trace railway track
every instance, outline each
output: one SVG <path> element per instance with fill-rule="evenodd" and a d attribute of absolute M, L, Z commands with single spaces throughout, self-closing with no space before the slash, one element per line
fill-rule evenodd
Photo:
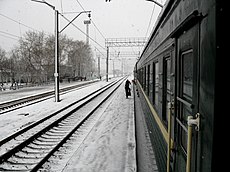
<path fill-rule="evenodd" d="M 88 120 L 93 120 L 94 116 L 94 112 L 103 104 L 122 83 L 124 79 L 122 79 L 115 82 L 113 82 L 76 102 L 67 107 L 62 109 L 55 113 L 50 115 L 31 125 L 23 129 L 0 141 L 0 171 L 36 171 L 43 167 L 42 166 L 60 147 L 68 141 L 79 128 L 86 124 Z"/>
<path fill-rule="evenodd" d="M 54 97 L 54 91 L 48 91 L 46 92 L 34 95 L 21 98 L 13 100 L 0 103 L 0 114 L 2 114 L 19 108 L 23 107 L 22 105 L 26 103 L 26 107 L 30 101 L 31 102 L 30 104 L 38 103 L 39 102 L 43 101 L 52 97 Z M 96 81 L 90 81 L 92 82 L 83 83 L 76 85 L 65 87 L 60 89 L 60 94 L 64 94 L 72 90 L 83 87 L 83 86 L 87 86 L 93 83 L 98 82 Z M 20 104 L 21 106 L 19 106 Z"/>

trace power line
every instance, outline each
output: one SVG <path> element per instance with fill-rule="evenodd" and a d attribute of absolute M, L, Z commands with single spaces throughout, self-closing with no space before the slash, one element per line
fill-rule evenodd
<path fill-rule="evenodd" d="M 24 24 L 9 17 L 5 15 L 0 13 L 0 16 L 2 16 L 18 24 L 33 30 L 40 32 L 40 31 L 31 27 Z"/>
<path fill-rule="evenodd" d="M 0 35 L 1 36 L 12 39 L 18 41 L 18 39 L 12 38 L 12 37 L 1 34 Z M 0 30 L 0 32 L 1 32 L 1 31 Z"/>
<path fill-rule="evenodd" d="M 96 47 L 94 48 L 105 58 L 106 58 L 104 54 Z M 97 55 L 97 54 L 96 53 L 96 55 Z"/>
<path fill-rule="evenodd" d="M 92 38 L 89 36 L 88 36 L 90 40 L 91 40 L 103 49 L 106 50 L 106 49 Z M 83 32 L 80 28 L 75 25 L 76 24 L 71 23 L 74 27 L 78 29 L 79 31 L 85 35 L 88 35 L 84 32 Z M 63 15 L 59 13 L 63 18 L 69 22 L 72 22 L 70 20 Z"/>
<path fill-rule="evenodd" d="M 19 38 L 21 38 L 21 37 L 7 32 L 1 31 L 0 30 L 1 33 L 11 36 Z"/>
<path fill-rule="evenodd" d="M 76 0 L 77 2 L 81 7 L 84 11 L 85 11 L 85 10 L 81 4 L 78 0 Z"/>
<path fill-rule="evenodd" d="M 92 19 L 91 19 L 93 24 L 103 38 L 106 39 L 105 37 L 98 28 Z M 85 12 L 85 9 L 84 8 L 78 0 L 76 0 L 77 2 L 81 7 Z"/>
<path fill-rule="evenodd" d="M 105 37 L 101 32 L 93 21 L 91 18 L 91 20 L 92 22 L 95 27 L 103 38 L 106 39 Z M 77 2 L 84 11 L 86 10 L 84 8 L 78 0 L 76 0 Z M 115 50 L 113 47 L 112 48 Z"/>
<path fill-rule="evenodd" d="M 103 35 L 96 25 L 94 21 L 91 19 L 92 22 L 96 29 L 104 39 L 105 39 L 104 35 Z M 83 10 L 84 12 L 85 10 L 81 3 L 77 0 L 76 0 L 77 2 Z M 88 35 L 89 38 L 95 42 L 101 47 L 101 45 L 100 45 L 94 40 L 90 37 Z M 85 32 L 84 34 L 86 35 Z M 105 49 L 104 47 L 103 49 Z"/>
<path fill-rule="evenodd" d="M 153 7 L 153 8 L 149 22 L 148 26 L 145 37 L 147 37 L 147 36 L 150 26 L 152 20 L 153 14 L 155 10 L 155 3 Z"/>
<path fill-rule="evenodd" d="M 9 17 L 5 15 L 0 13 L 0 16 L 2 16 L 20 25 L 24 25 L 23 26 L 36 31 L 39 32 L 40 32 L 40 31 L 24 24 Z M 7 32 L 1 31 L 0 31 L 1 33 L 11 36 L 19 38 L 21 38 L 21 37 Z M 105 49 L 104 47 L 100 45 L 100 44 L 90 37 L 89 37 L 90 39 L 102 48 Z M 85 35 L 87 34 L 82 31 L 82 30 L 72 23 L 73 26 L 75 27 Z M 69 20 L 65 17 L 65 16 L 61 14 L 61 16 L 67 20 L 69 22 L 71 21 Z M 4 36 L 12 39 L 15 39 L 7 36 L 6 36 Z"/>
<path fill-rule="evenodd" d="M 63 14 L 63 7 L 62 0 L 61 0 L 60 4 L 61 2 L 61 10 Z"/>
<path fill-rule="evenodd" d="M 105 37 L 100 31 L 97 27 L 93 20 L 91 19 L 93 24 L 100 34 L 105 40 L 106 38 Z"/>

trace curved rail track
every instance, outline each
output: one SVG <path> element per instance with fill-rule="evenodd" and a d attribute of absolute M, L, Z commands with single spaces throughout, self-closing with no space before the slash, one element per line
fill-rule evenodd
<path fill-rule="evenodd" d="M 32 101 L 34 102 L 30 104 L 32 104 L 37 103 L 41 101 L 43 101 L 50 98 L 54 96 L 54 91 L 48 91 L 46 92 L 30 96 L 28 96 L 21 98 L 13 100 L 0 103 L 0 114 L 1 114 L 20 108 L 24 106 L 18 106 Z M 90 81 L 92 82 L 83 83 L 76 85 L 65 87 L 60 89 L 60 93 L 63 94 L 69 91 L 82 87 L 82 86 L 86 86 L 96 82 L 98 81 Z M 28 105 L 27 103 L 26 106 Z"/>
<path fill-rule="evenodd" d="M 81 99 L 62 109 L 34 123 L 4 139 L 0 143 L 0 150 L 2 150 L 0 156 L 0 171 L 36 171 L 42 168 L 42 166 L 63 144 L 67 142 L 74 133 L 91 118 L 93 118 L 94 113 L 112 94 L 122 83 L 125 80 L 121 79 L 109 84 L 97 90 Z"/>

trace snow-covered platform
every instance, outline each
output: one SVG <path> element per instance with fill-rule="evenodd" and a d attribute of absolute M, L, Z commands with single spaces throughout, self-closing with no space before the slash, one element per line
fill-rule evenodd
<path fill-rule="evenodd" d="M 133 88 L 133 84 L 131 85 L 132 91 L 132 95 L 127 100 L 125 94 L 125 83 L 122 83 L 118 90 L 114 94 L 112 98 L 107 102 L 107 106 L 103 108 L 100 117 L 91 130 L 80 144 L 75 146 L 77 149 L 72 150 L 65 162 L 57 165 L 57 171 L 68 172 L 138 172 L 158 172 L 154 152 L 149 137 L 149 135 L 141 105 L 140 100 L 136 94 L 135 87 Z M 4 114 L 0 115 L 0 139 L 1 139 L 24 127 L 57 110 L 66 106 L 72 102 L 83 97 L 87 93 L 106 84 L 104 81 L 100 81 L 88 88 L 86 87 L 83 89 L 61 95 L 61 102 L 56 103 L 53 98 L 40 103 L 29 106 Z M 52 89 L 52 87 L 41 88 L 37 87 L 29 90 L 25 89 L 21 89 L 18 93 L 14 91 L 5 94 L 1 94 L 1 99 L 12 98 L 14 99 L 27 94 L 33 94 Z M 135 107 L 134 104 L 134 94 L 135 96 Z M 131 82 L 133 78 L 129 78 Z M 26 116 L 22 114 L 30 114 Z"/>
<path fill-rule="evenodd" d="M 135 102 L 135 122 L 136 138 L 136 142 L 137 148 L 136 146 L 137 171 L 140 172 L 158 172 L 158 168 L 157 166 L 156 159 L 152 144 L 151 143 L 148 128 L 146 122 L 145 116 L 141 106 L 141 101 L 136 92 L 135 88 L 134 86 Z"/>
<path fill-rule="evenodd" d="M 73 171 L 78 172 L 127 172 L 131 171 L 136 172 L 137 167 L 136 162 L 136 142 L 135 138 L 134 103 L 134 98 L 132 94 L 127 100 L 125 95 L 124 82 L 118 89 L 107 103 L 108 106 L 103 107 L 102 113 L 99 119 L 77 149 L 71 153 L 71 158 L 67 160 L 67 163 L 63 164 L 63 163 L 58 166 L 58 171 L 69 172 Z M 61 96 L 61 102 L 56 103 L 53 99 L 50 99 L 31 106 L 27 106 L 21 109 L 0 115 L 0 139 L 1 139 L 26 126 L 53 112 L 55 110 L 62 108 L 71 103 L 75 99 L 79 99 L 86 93 L 91 91 L 95 88 L 101 88 L 106 82 L 102 81 L 89 88 L 86 88 L 65 94 Z M 13 98 L 17 98 L 18 95 L 25 94 L 22 88 L 19 94 L 14 94 L 17 92 L 11 92 L 14 93 Z M 27 92 L 34 92 L 38 93 L 44 89 L 34 89 Z M 1 94 L 5 97 L 10 96 L 10 93 L 6 94 Z M 27 114 L 29 115 L 22 115 Z"/>
<path fill-rule="evenodd" d="M 134 110 L 134 104 L 133 95 L 127 99 L 126 99 L 124 87 L 121 86 L 110 101 L 108 107 L 104 111 L 99 120 L 92 129 L 87 137 L 66 165 L 63 172 L 132 172 L 136 172 L 136 150 L 135 133 Z"/>

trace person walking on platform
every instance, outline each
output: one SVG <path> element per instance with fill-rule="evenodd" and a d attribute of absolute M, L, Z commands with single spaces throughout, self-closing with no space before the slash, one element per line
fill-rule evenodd
<path fill-rule="evenodd" d="M 126 98 L 128 98 L 128 96 L 131 96 L 131 90 L 129 86 L 130 84 L 131 86 L 131 82 L 127 79 L 125 83 L 125 86 Z"/>

